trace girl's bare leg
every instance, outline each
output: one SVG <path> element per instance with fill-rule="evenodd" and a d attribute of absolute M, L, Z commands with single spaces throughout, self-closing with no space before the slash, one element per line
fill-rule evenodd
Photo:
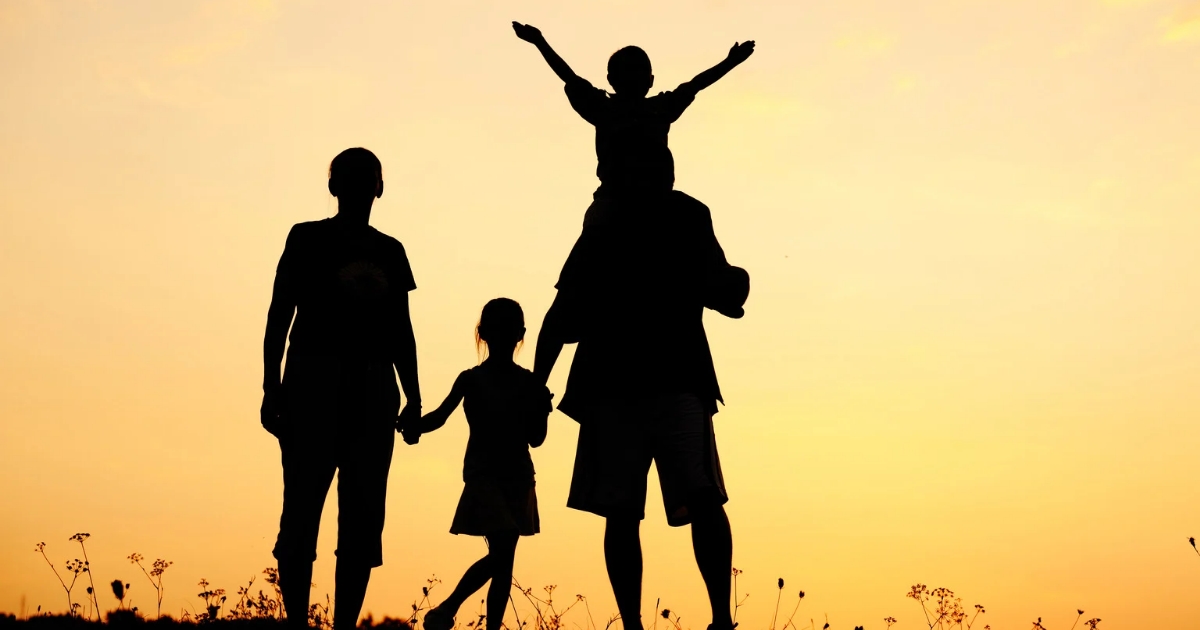
<path fill-rule="evenodd" d="M 491 572 L 491 581 L 487 596 L 487 611 L 486 630 L 500 630 L 507 604 L 512 583 L 512 573 L 515 556 L 515 550 L 519 536 L 515 531 L 511 533 L 499 534 L 486 537 L 489 547 L 488 559 Z"/>

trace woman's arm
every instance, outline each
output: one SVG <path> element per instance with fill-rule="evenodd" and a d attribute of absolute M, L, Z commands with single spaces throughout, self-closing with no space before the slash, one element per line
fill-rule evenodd
<path fill-rule="evenodd" d="M 281 258 L 274 281 L 271 303 L 268 310 L 266 327 L 263 344 L 263 360 L 264 366 L 263 389 L 264 393 L 260 413 L 260 420 L 264 428 L 273 435 L 280 438 L 283 428 L 282 417 L 281 368 L 287 337 L 295 311 L 297 301 L 293 293 L 289 276 L 291 255 L 292 238 L 289 234 L 288 244 Z"/>
<path fill-rule="evenodd" d="M 558 77 L 566 84 L 579 78 L 569 66 L 552 48 L 547 42 L 540 30 L 530 25 L 513 21 L 512 26 L 518 38 L 535 45 L 545 60 Z"/>
<path fill-rule="evenodd" d="M 410 315 L 408 294 L 404 293 L 399 301 L 397 314 L 400 328 L 398 332 L 396 354 L 393 360 L 406 400 L 405 405 L 397 421 L 397 430 L 403 430 L 408 422 L 417 421 L 420 417 L 422 402 L 419 381 L 415 338 Z"/>

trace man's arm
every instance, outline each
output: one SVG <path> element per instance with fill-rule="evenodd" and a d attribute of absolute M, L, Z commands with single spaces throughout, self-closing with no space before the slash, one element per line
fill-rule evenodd
<path fill-rule="evenodd" d="M 534 368 L 533 372 L 538 382 L 544 385 L 548 380 L 555 364 L 567 340 L 564 316 L 565 307 L 562 303 L 562 293 L 559 291 L 546 315 L 538 335 L 535 351 Z"/>
<path fill-rule="evenodd" d="M 398 333 L 396 353 L 393 361 L 406 400 L 405 405 L 397 421 L 397 431 L 403 430 L 406 423 L 419 418 L 422 404 L 418 373 L 415 337 L 410 316 L 408 293 L 404 293 L 399 300 L 397 317 L 398 315 L 400 329 Z"/>
<path fill-rule="evenodd" d="M 512 26 L 518 38 L 535 45 L 555 74 L 565 83 L 580 79 L 569 66 L 552 48 L 547 42 L 538 28 L 513 21 Z"/>
<path fill-rule="evenodd" d="M 735 43 L 731 48 L 726 58 L 716 65 L 702 72 L 688 82 L 681 85 L 678 90 L 694 94 L 710 86 L 723 77 L 730 71 L 748 58 L 754 51 L 755 44 L 753 40 L 740 43 Z"/>

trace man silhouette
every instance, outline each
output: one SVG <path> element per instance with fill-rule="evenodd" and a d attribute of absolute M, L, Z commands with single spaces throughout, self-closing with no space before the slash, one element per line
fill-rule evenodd
<path fill-rule="evenodd" d="M 671 526 L 691 525 L 695 556 L 709 596 L 713 630 L 732 630 L 729 602 L 733 537 L 723 506 L 727 500 L 711 421 L 721 397 L 703 324 L 704 307 L 738 318 L 749 290 L 749 275 L 728 263 L 714 233 L 708 207 L 674 188 L 674 161 L 668 145 L 669 128 L 701 92 L 754 53 L 753 40 L 734 45 L 724 60 L 670 92 L 646 97 L 654 82 L 649 56 L 638 47 L 625 47 L 610 57 L 608 79 L 616 93 L 609 95 L 575 74 L 534 26 L 513 22 L 517 37 L 534 45 L 562 82 L 573 109 L 596 128 L 597 177 L 602 181 L 585 216 L 583 230 L 560 275 L 557 295 L 538 334 L 534 372 L 545 383 L 565 343 L 579 342 L 559 409 L 581 424 L 568 506 L 606 517 L 604 545 L 607 570 L 626 630 L 640 630 L 642 563 L 639 528 L 644 515 L 647 477 L 651 461 L 657 466 L 668 522 Z"/>
<path fill-rule="evenodd" d="M 338 477 L 338 530 L 334 628 L 344 630 L 355 628 L 372 568 L 382 565 L 381 541 L 388 474 L 396 430 L 420 415 L 421 398 L 418 380 L 415 342 L 409 314 L 408 292 L 416 288 L 405 251 L 400 242 L 368 226 L 372 204 L 384 192 L 380 162 L 369 150 L 354 147 L 339 154 L 330 164 L 328 188 L 338 200 L 338 213 L 332 218 L 293 226 L 277 269 L 264 342 L 264 395 L 260 417 L 264 427 L 279 439 L 284 473 L 284 502 L 274 554 L 278 561 L 281 588 L 288 619 L 294 626 L 307 627 L 310 587 L 321 513 L 335 471 Z M 400 397 L 396 382 L 397 372 L 408 400 L 398 419 Z M 291 331 L 284 376 L 279 370 L 290 325 Z"/>
<path fill-rule="evenodd" d="M 642 563 L 639 529 L 644 515 L 648 471 L 652 460 L 657 467 L 668 523 L 673 526 L 691 525 L 695 557 L 706 586 L 712 611 L 712 630 L 731 630 L 729 603 L 733 535 L 723 506 L 727 499 L 711 420 L 721 396 L 702 320 L 704 307 L 738 318 L 750 286 L 745 271 L 729 265 L 715 237 L 707 207 L 694 203 L 615 205 L 604 222 L 585 227 L 562 270 L 554 299 L 537 339 L 534 373 L 545 383 L 565 343 L 578 342 L 560 409 L 581 424 L 568 506 L 606 517 L 604 548 L 608 572 L 625 628 L 640 630 Z"/>

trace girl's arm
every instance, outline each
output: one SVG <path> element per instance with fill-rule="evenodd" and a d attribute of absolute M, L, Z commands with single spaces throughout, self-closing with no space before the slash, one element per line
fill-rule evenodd
<path fill-rule="evenodd" d="M 726 58 L 711 68 L 700 73 L 690 81 L 681 85 L 679 89 L 687 91 L 694 94 L 710 86 L 723 77 L 735 67 L 746 60 L 754 51 L 755 42 L 751 40 L 741 43 L 735 43 L 731 48 Z"/>
<path fill-rule="evenodd" d="M 403 428 L 403 432 L 406 443 L 415 444 L 421 434 L 431 432 L 440 428 L 444 425 L 449 417 L 457 408 L 465 395 L 466 383 L 468 372 L 464 371 L 457 378 L 449 394 L 438 408 Z"/>
<path fill-rule="evenodd" d="M 547 42 L 539 29 L 531 25 L 519 23 L 515 21 L 511 23 L 517 36 L 521 39 L 535 45 L 553 71 L 564 83 L 568 83 L 579 78 L 568 65 L 552 48 Z"/>

